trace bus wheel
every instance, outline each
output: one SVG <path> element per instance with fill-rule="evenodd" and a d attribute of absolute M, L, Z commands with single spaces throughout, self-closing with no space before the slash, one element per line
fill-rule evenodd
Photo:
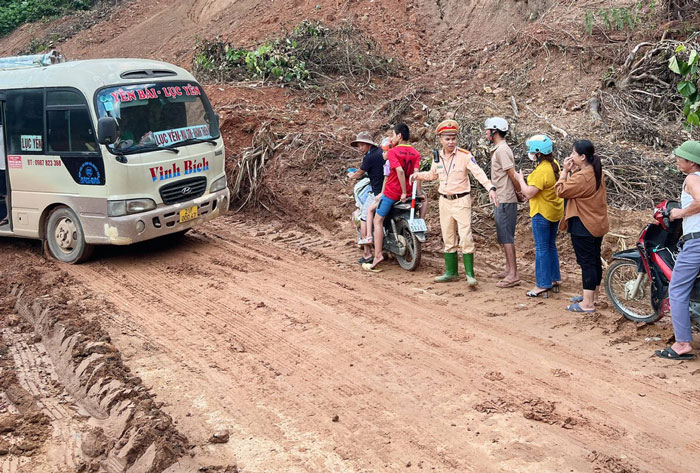
<path fill-rule="evenodd" d="M 93 249 L 92 245 L 86 244 L 82 227 L 78 218 L 74 211 L 67 207 L 62 206 L 53 209 L 47 218 L 45 232 L 47 246 L 50 253 L 54 258 L 62 262 L 73 264 L 80 263 L 89 257 Z"/>

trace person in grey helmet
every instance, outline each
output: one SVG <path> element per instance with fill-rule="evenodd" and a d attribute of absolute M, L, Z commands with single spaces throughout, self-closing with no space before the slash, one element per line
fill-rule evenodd
<path fill-rule="evenodd" d="M 700 273 L 700 141 L 687 141 L 674 150 L 677 166 L 681 172 L 687 175 L 682 188 L 681 199 L 681 208 L 672 209 L 669 216 L 670 220 L 682 219 L 682 249 L 678 255 L 674 266 L 669 288 L 669 294 L 671 314 L 675 338 L 675 344 L 663 350 L 658 350 L 654 353 L 661 358 L 675 360 L 688 360 L 696 357 L 691 353 L 692 334 L 690 316 L 690 295 L 696 279 Z"/>
<path fill-rule="evenodd" d="M 515 172 L 515 165 L 513 153 L 505 139 L 509 126 L 507 121 L 500 117 L 493 117 L 486 120 L 484 127 L 485 136 L 492 145 L 490 150 L 491 158 L 491 181 L 496 188 L 499 204 L 494 206 L 494 217 L 498 242 L 502 246 L 505 257 L 505 269 L 493 275 L 501 280 L 496 285 L 502 288 L 513 287 L 520 284 L 520 278 L 517 267 L 515 244 L 515 233 L 519 200 L 523 198 L 520 192 L 520 185 Z"/>

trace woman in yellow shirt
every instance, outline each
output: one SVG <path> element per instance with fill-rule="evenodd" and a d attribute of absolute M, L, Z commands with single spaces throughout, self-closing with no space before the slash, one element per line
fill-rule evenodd
<path fill-rule="evenodd" d="M 526 181 L 521 170 L 517 175 L 523 195 L 529 199 L 531 223 L 535 246 L 536 287 L 526 293 L 528 297 L 547 297 L 550 290 L 558 292 L 561 277 L 558 253 L 556 245 L 556 239 L 559 223 L 564 213 L 564 202 L 562 198 L 558 197 L 554 188 L 560 174 L 560 168 L 553 156 L 553 142 L 547 135 L 536 135 L 527 140 L 528 156 L 532 161 L 537 161 L 537 165 Z"/>

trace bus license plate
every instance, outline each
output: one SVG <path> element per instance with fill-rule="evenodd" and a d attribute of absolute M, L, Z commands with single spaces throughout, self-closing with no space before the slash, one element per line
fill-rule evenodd
<path fill-rule="evenodd" d="M 193 206 L 179 211 L 179 222 L 181 223 L 189 221 L 198 218 L 198 206 Z"/>

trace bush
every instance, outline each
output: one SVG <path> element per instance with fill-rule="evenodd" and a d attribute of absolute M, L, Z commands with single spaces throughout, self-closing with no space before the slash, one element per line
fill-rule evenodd
<path fill-rule="evenodd" d="M 0 36 L 6 35 L 22 24 L 47 18 L 63 15 L 72 11 L 83 10 L 89 10 L 98 0 L 0 0 Z"/>
<path fill-rule="evenodd" d="M 321 24 L 305 20 L 284 38 L 265 43 L 252 50 L 237 48 L 230 43 L 217 40 L 199 42 L 193 63 L 195 72 L 204 79 L 223 81 L 241 80 L 249 78 L 277 80 L 281 82 L 303 84 L 316 76 L 339 75 L 347 74 L 351 76 L 370 73 L 385 75 L 394 72 L 393 60 L 382 58 L 378 53 L 378 48 L 374 42 L 350 25 L 334 29 L 327 28 Z"/>

